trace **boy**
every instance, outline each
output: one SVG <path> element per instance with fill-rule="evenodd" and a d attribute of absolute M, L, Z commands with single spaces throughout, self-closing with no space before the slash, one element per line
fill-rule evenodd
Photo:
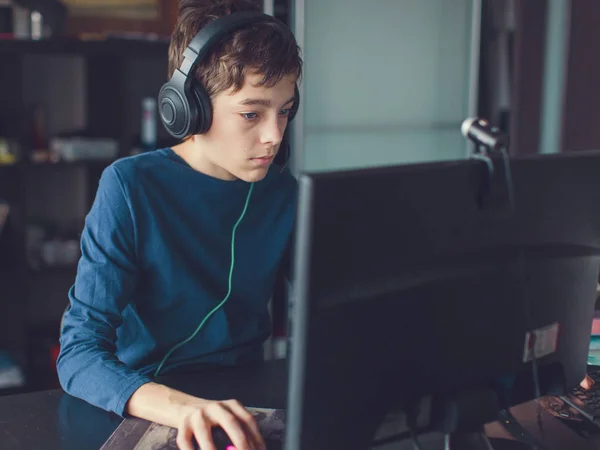
<path fill-rule="evenodd" d="M 254 24 L 231 33 L 197 66 L 194 76 L 205 87 L 213 108 L 211 127 L 206 133 L 193 135 L 171 149 L 163 149 L 117 161 L 104 171 L 81 238 L 82 255 L 74 285 L 69 292 L 70 308 L 65 315 L 57 368 L 63 390 L 92 404 L 123 416 L 130 415 L 178 428 L 178 447 L 191 450 L 194 438 L 203 450 L 214 450 L 210 428 L 220 425 L 238 449 L 264 449 L 264 442 L 251 415 L 236 401 L 210 401 L 193 397 L 153 382 L 153 375 L 173 372 L 194 364 L 203 366 L 232 365 L 262 358 L 262 344 L 271 332 L 267 306 L 278 269 L 291 239 L 296 205 L 296 183 L 290 172 L 271 164 L 279 150 L 295 99 L 295 87 L 303 66 L 293 34 L 273 22 Z M 184 51 L 195 34 L 211 21 L 239 11 L 261 11 L 249 0 L 210 1 L 181 0 L 178 22 L 173 33 L 169 55 L 170 74 L 182 64 Z"/>

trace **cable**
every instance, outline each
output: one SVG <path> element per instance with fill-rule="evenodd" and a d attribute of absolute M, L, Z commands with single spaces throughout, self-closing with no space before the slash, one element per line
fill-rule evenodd
<path fill-rule="evenodd" d="M 374 448 L 401 441 L 407 438 L 407 437 L 406 433 L 397 433 L 399 434 L 394 434 L 384 438 L 376 440 L 371 443 L 371 449 Z"/>
<path fill-rule="evenodd" d="M 523 292 L 526 320 L 526 325 L 528 330 L 532 330 L 531 338 L 533 341 L 531 346 L 532 374 L 534 389 L 534 397 L 537 399 L 541 397 L 541 392 L 539 374 L 537 363 L 536 346 L 536 341 L 537 337 L 534 332 L 533 327 L 533 305 L 528 290 L 528 279 L 525 271 L 523 250 L 520 249 L 518 255 L 518 276 L 521 280 L 520 284 Z M 505 179 L 507 186 L 511 213 L 515 213 L 514 187 L 510 167 L 509 155 L 505 148 L 501 148 L 501 152 L 503 159 L 505 174 Z M 542 420 L 541 405 L 536 401 L 536 416 L 538 427 L 544 436 L 544 429 Z"/>
<path fill-rule="evenodd" d="M 522 280 L 521 285 L 524 298 L 524 303 L 526 310 L 526 318 L 527 328 L 533 330 L 533 306 L 528 291 L 528 281 L 524 265 L 523 249 L 519 250 L 518 263 L 519 276 Z M 505 147 L 500 149 L 504 165 L 505 175 L 511 213 L 515 212 L 514 188 L 510 166 L 510 161 L 508 153 Z M 532 369 L 532 375 L 534 387 L 534 395 L 536 399 L 541 397 L 541 392 L 539 374 L 537 363 L 536 346 L 537 335 L 531 334 L 533 341 L 531 347 Z M 536 416 L 539 429 L 544 435 L 544 431 L 541 413 L 541 405 L 536 401 Z"/>
<path fill-rule="evenodd" d="M 415 407 L 409 409 L 407 413 L 407 424 L 411 439 L 413 444 L 414 450 L 423 450 L 423 448 L 419 441 L 417 433 L 418 425 L 417 426 L 419 409 L 417 405 L 413 406 Z"/>
<path fill-rule="evenodd" d="M 412 426 L 409 430 L 409 433 L 404 432 L 391 435 L 381 439 L 376 440 L 372 442 L 370 448 L 375 448 L 380 447 L 385 445 L 402 441 L 406 439 L 410 438 L 413 444 L 414 450 L 424 450 Z"/>
<path fill-rule="evenodd" d="M 501 148 L 501 152 L 503 159 L 505 175 L 505 180 L 507 187 L 509 200 L 510 210 L 511 214 L 514 214 L 515 210 L 514 189 L 511 170 L 510 165 L 510 159 L 506 148 Z"/>
<path fill-rule="evenodd" d="M 505 148 L 501 148 L 493 151 L 495 152 L 499 152 L 502 157 L 504 169 L 504 176 L 507 192 L 509 208 L 508 217 L 515 213 L 514 189 L 510 165 L 510 158 L 506 149 Z M 468 156 L 472 159 L 480 161 L 486 165 L 487 172 L 487 177 L 485 189 L 485 194 L 487 195 L 491 194 L 491 191 L 494 177 L 496 173 L 493 160 L 488 149 L 482 146 L 476 152 Z"/>
<path fill-rule="evenodd" d="M 532 321 L 533 307 L 530 297 L 528 294 L 528 284 L 523 261 L 523 253 L 521 249 L 519 253 L 518 264 L 519 276 L 523 278 L 521 285 L 524 297 L 524 303 L 526 310 L 526 325 L 528 330 L 532 330 L 531 335 L 532 344 L 528 343 L 531 347 L 532 374 L 534 389 L 534 398 L 539 399 L 541 396 L 541 392 L 536 352 L 537 338 L 533 330 L 533 319 Z M 544 430 L 541 412 L 541 405 L 536 401 L 536 418 L 538 426 L 543 436 Z"/>
<path fill-rule="evenodd" d="M 208 313 L 200 323 L 192 335 L 174 346 L 165 356 L 156 370 L 153 376 L 157 377 L 162 369 L 163 366 L 167 360 L 172 354 L 176 350 L 190 341 L 195 338 L 195 337 L 203 327 L 210 317 L 224 305 L 231 295 L 232 289 L 232 281 L 235 258 L 235 239 L 236 231 L 246 213 L 254 185 L 254 183 L 251 183 L 244 206 L 241 214 L 234 226 L 232 231 L 231 246 L 231 259 L 228 280 L 228 292 L 222 301 Z"/>
<path fill-rule="evenodd" d="M 524 298 L 524 304 L 526 311 L 526 325 L 528 330 L 531 330 L 532 342 L 531 346 L 532 374 L 534 389 L 534 395 L 536 399 L 541 397 L 541 392 L 539 374 L 537 363 L 536 346 L 536 337 L 533 327 L 533 306 L 528 291 L 528 283 L 523 261 L 524 259 L 523 250 L 520 249 L 518 255 L 518 277 L 522 278 L 521 285 Z M 509 155 L 506 146 L 492 150 L 484 145 L 481 145 L 476 152 L 470 155 L 470 158 L 480 160 L 486 163 L 490 182 L 494 175 L 494 168 L 492 160 L 488 153 L 499 151 L 502 157 L 504 168 L 505 181 L 507 189 L 511 216 L 517 211 L 515 209 L 514 186 L 511 172 Z M 544 437 L 544 430 L 541 412 L 541 405 L 536 401 L 536 416 L 538 426 Z"/>
<path fill-rule="evenodd" d="M 423 448 L 418 439 L 417 435 L 412 427 L 410 429 L 410 433 L 413 444 L 414 450 L 423 450 Z"/>
<path fill-rule="evenodd" d="M 404 431 L 390 435 L 380 439 L 375 440 L 371 443 L 370 448 L 375 448 L 389 444 L 404 441 L 409 438 L 412 442 L 414 450 L 424 450 L 424 448 L 419 441 L 417 433 L 418 426 L 417 425 L 418 407 L 414 406 L 405 409 L 406 416 L 406 424 L 408 431 Z"/>
<path fill-rule="evenodd" d="M 537 363 L 536 346 L 536 336 L 533 330 L 533 306 L 528 291 L 528 284 L 527 277 L 524 266 L 524 259 L 523 250 L 521 249 L 518 255 L 518 277 L 521 278 L 521 286 L 524 298 L 524 304 L 526 311 L 526 325 L 528 330 L 532 330 L 531 338 L 533 342 L 531 346 L 532 370 L 532 374 L 534 389 L 534 395 L 536 399 L 541 397 L 541 392 L 539 374 Z M 508 196 L 508 201 L 510 209 L 510 214 L 515 214 L 515 202 L 514 187 L 510 165 L 510 159 L 506 148 L 502 147 L 493 151 L 499 151 L 502 157 L 504 168 L 504 173 Z M 494 169 L 492 159 L 488 155 L 489 151 L 480 151 L 478 153 L 471 155 L 471 158 L 480 160 L 486 163 L 491 181 L 494 174 Z M 543 436 L 544 432 L 541 411 L 541 405 L 536 401 L 536 416 L 538 426 Z"/>

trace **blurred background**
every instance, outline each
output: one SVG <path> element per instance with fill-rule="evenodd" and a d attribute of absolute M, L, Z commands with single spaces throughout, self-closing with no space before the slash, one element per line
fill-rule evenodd
<path fill-rule="evenodd" d="M 293 171 L 330 170 L 466 158 L 469 148 L 460 131 L 462 120 L 479 114 L 511 135 L 510 154 L 519 155 L 600 149 L 600 59 L 600 4 L 599 0 L 279 0 L 261 0 L 264 10 L 290 25 L 296 34 L 305 62 L 301 91 L 301 109 L 292 127 Z M 0 283 L 0 394 L 58 387 L 55 367 L 61 318 L 68 301 L 67 293 L 75 278 L 80 234 L 103 169 L 118 158 L 174 144 L 157 121 L 155 96 L 167 76 L 167 50 L 178 7 L 177 0 L 0 0 Z M 274 338 L 285 335 L 286 289 L 279 282 L 273 300 Z M 268 352 L 272 356 L 285 351 L 275 345 Z"/>

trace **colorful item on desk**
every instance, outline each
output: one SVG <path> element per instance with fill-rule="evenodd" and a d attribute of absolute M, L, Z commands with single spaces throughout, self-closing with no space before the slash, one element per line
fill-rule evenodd
<path fill-rule="evenodd" d="M 592 335 L 590 339 L 590 343 L 588 355 L 588 365 L 600 366 L 600 335 L 592 333 Z"/>
<path fill-rule="evenodd" d="M 595 316 L 593 320 L 592 329 L 592 330 L 591 334 L 595 336 L 600 336 L 600 316 Z M 600 311 L 599 311 L 595 313 L 597 314 L 596 315 L 600 314 Z"/>
<path fill-rule="evenodd" d="M 600 366 L 600 311 L 596 311 L 595 316 L 593 320 L 591 334 L 589 350 L 588 357 L 588 365 Z M 600 283 L 596 291 L 599 292 L 600 288 Z"/>

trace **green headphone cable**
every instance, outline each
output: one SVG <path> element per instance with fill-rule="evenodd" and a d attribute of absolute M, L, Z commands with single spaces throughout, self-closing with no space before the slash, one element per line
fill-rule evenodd
<path fill-rule="evenodd" d="M 254 183 L 251 183 L 247 196 L 244 207 L 240 216 L 233 228 L 231 242 L 231 259 L 228 280 L 228 292 L 222 301 L 208 313 L 200 323 L 192 335 L 175 345 L 165 356 L 156 370 L 153 376 L 157 377 L 162 369 L 166 361 L 172 354 L 176 350 L 190 341 L 195 338 L 200 331 L 211 316 L 223 306 L 230 297 L 232 290 L 232 282 L 235 257 L 235 239 L 236 231 L 246 213 L 249 203 L 254 185 Z"/>

